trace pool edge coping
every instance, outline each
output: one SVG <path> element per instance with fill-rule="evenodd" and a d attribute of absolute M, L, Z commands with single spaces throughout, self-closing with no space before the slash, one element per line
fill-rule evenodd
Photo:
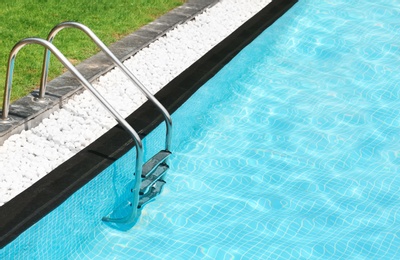
<path fill-rule="evenodd" d="M 0 208 L 0 220 L 1 230 L 5 230 L 5 235 L 0 238 L 0 250 L 16 238 L 23 232 L 61 204 L 75 192 L 95 177 L 134 146 L 130 137 L 121 127 L 117 125 L 80 152 L 67 161 Z M 175 111 L 199 88 L 212 77 L 239 52 L 294 5 L 298 0 L 274 0 L 207 53 L 168 84 L 155 95 L 171 114 Z M 163 118 L 155 107 L 148 101 L 127 117 L 127 121 L 137 129 L 143 138 L 162 122 Z M 177 91 L 181 94 L 178 99 L 172 97 Z M 13 212 L 7 216 L 6 212 Z"/>

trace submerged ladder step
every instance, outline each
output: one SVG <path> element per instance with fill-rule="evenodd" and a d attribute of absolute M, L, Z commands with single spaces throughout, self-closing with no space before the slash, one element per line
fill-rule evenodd
<path fill-rule="evenodd" d="M 157 180 L 153 186 L 151 188 L 149 192 L 142 196 L 141 197 L 138 204 L 138 209 L 140 209 L 153 200 L 162 190 L 162 188 L 165 183 L 165 181 L 161 180 Z"/>
<path fill-rule="evenodd" d="M 143 179 L 141 185 L 139 194 L 142 195 L 148 192 L 149 188 L 158 180 L 162 177 L 169 168 L 168 164 L 162 163 L 158 165 L 158 166 L 147 178 Z"/>
<path fill-rule="evenodd" d="M 170 151 L 162 150 L 159 152 L 151 158 L 143 165 L 142 172 L 142 178 L 146 178 L 155 170 L 157 166 L 166 160 L 171 154 L 171 152 Z"/>

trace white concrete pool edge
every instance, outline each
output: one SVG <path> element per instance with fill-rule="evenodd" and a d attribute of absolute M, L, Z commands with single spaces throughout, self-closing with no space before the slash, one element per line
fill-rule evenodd
<path fill-rule="evenodd" d="M 32 129 L 10 137 L 0 148 L 0 167 L 2 171 L 0 175 L 0 206 L 7 202 L 62 163 L 81 150 L 116 124 L 113 118 L 104 116 L 105 112 L 89 93 L 84 92 L 68 101 L 61 110 L 55 112 L 38 126 Z M 124 63 L 151 92 L 155 93 L 209 50 L 269 3 L 269 0 L 257 1 L 223 0 L 197 16 L 192 20 L 178 26 L 128 60 Z M 117 68 L 99 78 L 93 85 L 123 116 L 127 116 L 141 105 L 146 99 Z"/>

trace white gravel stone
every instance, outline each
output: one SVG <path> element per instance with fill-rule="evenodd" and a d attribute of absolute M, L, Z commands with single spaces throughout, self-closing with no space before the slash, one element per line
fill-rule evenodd
<path fill-rule="evenodd" d="M 86 91 L 70 99 L 61 110 L 55 112 L 47 118 L 43 120 L 41 124 L 30 130 L 11 136 L 0 148 L 0 207 L 45 175 L 88 145 L 101 135 L 117 124 L 117 123 L 89 93 Z M 256 13 L 268 4 L 271 0 L 223 0 L 197 16 L 192 20 L 178 26 L 124 62 L 124 63 L 143 84 L 154 94 L 237 28 Z M 119 69 L 114 69 L 105 75 L 100 77 L 93 85 L 122 116 L 126 117 L 147 100 L 132 84 Z"/>

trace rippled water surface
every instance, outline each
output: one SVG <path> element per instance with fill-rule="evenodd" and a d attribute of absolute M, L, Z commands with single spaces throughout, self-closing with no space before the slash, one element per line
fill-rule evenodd
<path fill-rule="evenodd" d="M 125 254 L 134 258 L 187 259 L 194 258 L 229 259 L 324 258 L 367 259 L 400 258 L 400 96 L 400 2 L 387 0 L 377 1 L 330 1 L 302 0 L 265 32 L 197 93 L 174 117 L 176 122 L 175 151 L 165 190 L 161 197 L 147 207 L 139 225 L 118 240 L 119 247 L 113 245 L 113 254 Z"/>
<path fill-rule="evenodd" d="M 165 189 L 160 197 L 145 208 L 140 221 L 133 229 L 125 233 L 103 227 L 71 257 L 73 258 L 110 259 L 305 259 L 313 258 L 330 259 L 400 259 L 400 2 L 396 0 L 331 1 L 301 0 L 295 6 L 244 50 L 177 112 L 173 115 L 175 124 L 174 151 Z"/>

